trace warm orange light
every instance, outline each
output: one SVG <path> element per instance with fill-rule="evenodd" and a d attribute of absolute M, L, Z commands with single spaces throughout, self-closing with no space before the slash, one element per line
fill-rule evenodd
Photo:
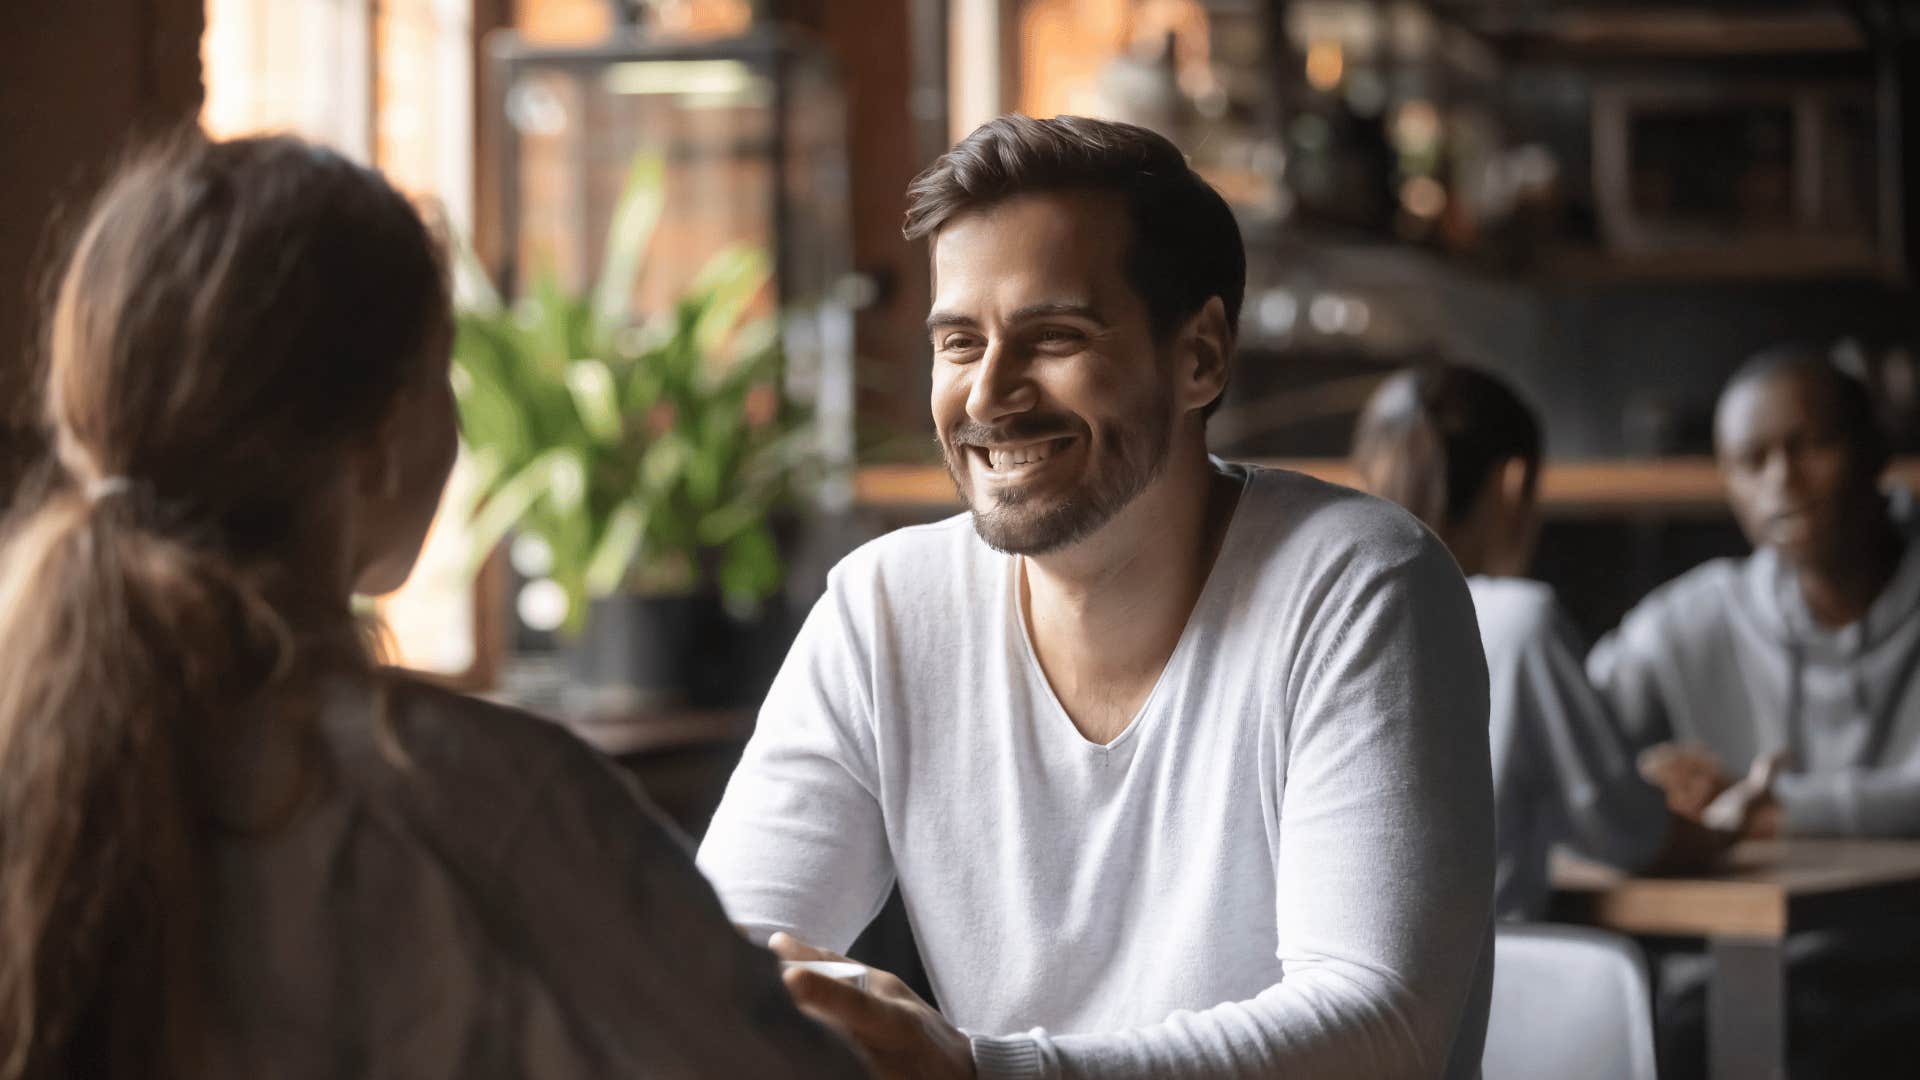
<path fill-rule="evenodd" d="M 1413 99 L 1402 103 L 1396 111 L 1393 127 L 1395 145 L 1403 153 L 1423 153 L 1429 151 L 1439 142 L 1442 132 L 1442 120 L 1439 110 L 1432 102 L 1422 99 Z"/>
<path fill-rule="evenodd" d="M 1321 41 L 1310 46 L 1305 60 L 1305 74 L 1308 82 L 1316 91 L 1329 92 L 1338 87 L 1344 75 L 1344 56 L 1340 44 L 1335 41 Z"/>

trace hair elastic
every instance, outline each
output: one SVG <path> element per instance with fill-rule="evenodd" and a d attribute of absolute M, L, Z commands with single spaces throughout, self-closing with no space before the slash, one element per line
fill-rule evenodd
<path fill-rule="evenodd" d="M 129 477 L 116 475 L 94 479 L 85 486 L 85 493 L 90 501 L 95 502 L 114 495 L 124 495 L 132 491 L 132 482 Z"/>

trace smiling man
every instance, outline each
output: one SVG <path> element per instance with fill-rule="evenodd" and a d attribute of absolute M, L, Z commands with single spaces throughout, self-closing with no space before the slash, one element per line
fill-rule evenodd
<path fill-rule="evenodd" d="M 787 984 L 804 1009 L 849 1033 L 886 1076 L 1469 1076 L 1478 1068 L 1489 986 L 1492 829 L 1485 670 L 1468 594 L 1449 556 L 1413 519 L 1388 504 L 1291 473 L 1222 464 L 1207 455 L 1204 423 L 1226 384 L 1245 278 L 1244 250 L 1230 209 L 1163 137 L 1125 124 L 1009 116 L 983 125 L 914 182 L 906 233 L 929 240 L 933 271 L 933 417 L 948 469 L 970 514 L 884 536 L 839 564 L 776 682 L 698 858 L 737 922 L 790 958 L 823 958 L 854 940 L 898 881 L 942 1014 L 879 972 L 864 991 L 796 969 Z"/>

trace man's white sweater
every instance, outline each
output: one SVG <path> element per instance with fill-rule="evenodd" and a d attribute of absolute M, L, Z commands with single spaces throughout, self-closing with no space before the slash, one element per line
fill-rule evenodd
<path fill-rule="evenodd" d="M 940 1006 L 971 1036 L 981 1076 L 1473 1076 L 1478 1068 L 1491 974 L 1492 826 L 1485 667 L 1468 592 L 1448 553 L 1408 515 L 1383 502 L 1291 473 L 1221 465 L 1246 484 L 1212 573 L 1153 692 L 1127 728 L 1106 746 L 1084 740 L 1057 701 L 1035 659 L 1018 599 L 1021 561 L 986 547 L 965 516 L 892 533 L 839 564 L 778 678 L 698 858 L 734 919 L 762 935 L 778 930 L 842 951 L 876 914 L 897 879 Z"/>

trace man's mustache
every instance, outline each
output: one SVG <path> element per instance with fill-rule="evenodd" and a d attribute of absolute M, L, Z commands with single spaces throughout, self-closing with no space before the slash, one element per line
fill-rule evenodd
<path fill-rule="evenodd" d="M 947 433 L 946 442 L 953 446 L 968 446 L 989 447 L 1011 443 L 1023 443 L 1052 438 L 1070 437 L 1078 433 L 1078 426 L 1067 416 L 1055 414 L 1023 414 L 1000 423 L 991 425 L 972 421 L 962 422 Z"/>

